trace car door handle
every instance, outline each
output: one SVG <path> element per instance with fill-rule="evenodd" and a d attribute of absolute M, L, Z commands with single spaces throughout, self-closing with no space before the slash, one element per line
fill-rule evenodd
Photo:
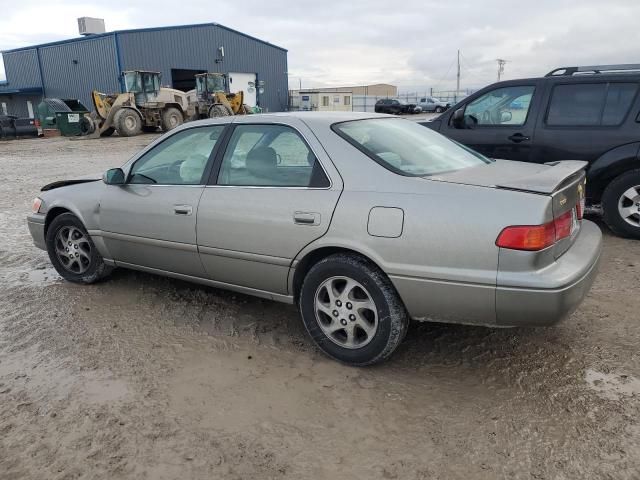
<path fill-rule="evenodd" d="M 294 212 L 293 219 L 295 224 L 312 226 L 315 225 L 319 225 L 320 221 L 320 214 L 313 212 Z"/>
<path fill-rule="evenodd" d="M 515 133 L 507 138 L 513 142 L 518 143 L 525 141 L 529 141 L 531 137 L 527 136 L 526 136 L 521 133 Z"/>
<path fill-rule="evenodd" d="M 191 205 L 174 205 L 174 213 L 177 215 L 192 215 L 193 209 Z"/>

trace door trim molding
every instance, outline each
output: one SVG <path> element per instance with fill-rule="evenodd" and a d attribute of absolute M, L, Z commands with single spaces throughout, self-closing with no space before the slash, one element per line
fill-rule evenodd
<path fill-rule="evenodd" d="M 204 246 L 200 245 L 198 248 L 201 254 L 211 255 L 256 262 L 261 263 L 287 267 L 291 267 L 292 259 L 286 258 L 246 252 L 230 250 L 219 248 Z"/>
<path fill-rule="evenodd" d="M 187 251 L 191 252 L 198 253 L 197 245 L 151 238 L 99 230 L 88 230 L 89 235 L 93 237 L 101 237 L 141 244 L 144 245 L 164 248 Z"/>

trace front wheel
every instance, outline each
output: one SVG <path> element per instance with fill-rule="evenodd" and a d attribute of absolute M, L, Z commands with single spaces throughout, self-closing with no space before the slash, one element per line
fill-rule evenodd
<path fill-rule="evenodd" d="M 184 122 L 184 118 L 182 112 L 178 109 L 174 107 L 169 107 L 162 112 L 161 117 L 161 127 L 164 132 L 168 131 L 179 126 Z"/>
<path fill-rule="evenodd" d="M 49 257 L 55 269 L 65 280 L 76 283 L 89 284 L 96 282 L 109 275 L 114 268 L 106 265 L 81 221 L 74 214 L 66 213 L 55 217 L 48 228 L 46 235 L 46 244 Z"/>
<path fill-rule="evenodd" d="M 304 280 L 299 299 L 299 307 L 305 327 L 312 339 L 325 354 L 344 363 L 356 366 L 371 365 L 387 359 L 396 349 L 406 334 L 409 320 L 406 310 L 394 287 L 384 273 L 376 266 L 364 258 L 356 255 L 344 254 L 336 254 L 323 259 L 311 268 Z"/>
<path fill-rule="evenodd" d="M 631 238 L 640 239 L 640 168 L 623 173 L 610 182 L 603 194 L 602 201 L 605 222 L 613 232 L 619 235 Z"/>

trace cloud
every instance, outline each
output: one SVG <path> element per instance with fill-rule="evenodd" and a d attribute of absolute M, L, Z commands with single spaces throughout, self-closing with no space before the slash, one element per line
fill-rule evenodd
<path fill-rule="evenodd" d="M 41 2 L 34 0 L 0 0 L 0 11 L 9 13 L 0 17 L 0 50 L 76 36 L 78 15 L 104 17 L 109 30 L 127 28 L 210 22 L 217 22 L 287 48 L 289 52 L 290 84 L 295 88 L 302 81 L 303 87 L 383 82 L 397 84 L 405 89 L 452 89 L 455 85 L 457 49 L 461 50 L 461 84 L 463 88 L 476 88 L 496 80 L 497 58 L 506 58 L 505 78 L 540 76 L 555 67 L 566 65 L 637 62 L 637 46 L 640 42 L 640 32 L 635 21 L 640 15 L 640 2 L 633 0 L 544 0 L 526 3 L 503 0 L 459 0 L 455 2 L 428 0 L 406 0 L 396 5 L 384 0 L 318 1 L 251 0 L 213 3 L 208 0 L 194 0 L 178 5 L 175 1 L 159 0 L 149 1 L 111 0 L 107 3 L 94 0 Z"/>

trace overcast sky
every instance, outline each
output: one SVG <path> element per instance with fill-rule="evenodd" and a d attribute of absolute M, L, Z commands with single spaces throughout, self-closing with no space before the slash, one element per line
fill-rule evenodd
<path fill-rule="evenodd" d="M 260 0 L 234 1 L 189 0 L 184 2 L 163 0 L 88 0 L 74 1 L 0 0 L 0 50 L 69 38 L 77 36 L 77 16 L 103 17 L 109 30 L 210 22 L 216 22 L 247 33 L 288 49 L 290 87 L 296 89 L 301 79 L 303 87 L 376 83 L 393 83 L 406 91 L 455 88 L 456 50 L 462 51 L 461 88 L 475 88 L 496 81 L 497 58 L 507 59 L 504 78 L 543 75 L 554 67 L 581 64 L 640 63 L 640 27 L 640 0 L 537 0 L 529 3 L 510 0 L 407 0 L 395 2 L 389 0 L 311 1 Z"/>

